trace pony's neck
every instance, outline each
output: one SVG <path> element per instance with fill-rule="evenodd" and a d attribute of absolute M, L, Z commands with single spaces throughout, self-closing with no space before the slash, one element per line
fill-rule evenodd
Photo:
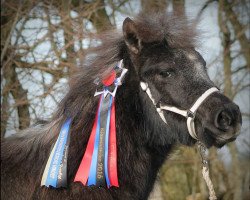
<path fill-rule="evenodd" d="M 151 146 L 146 134 L 152 130 L 147 130 L 147 126 L 145 124 L 145 113 L 140 98 L 140 93 L 139 80 L 135 77 L 128 74 L 128 78 L 120 90 L 117 94 L 116 106 L 117 108 L 117 124 L 118 150 L 119 162 L 118 160 L 120 187 L 128 187 L 134 188 L 135 194 L 139 199 L 147 199 L 147 196 L 152 189 L 158 171 L 165 159 L 172 145 L 158 146 Z"/>

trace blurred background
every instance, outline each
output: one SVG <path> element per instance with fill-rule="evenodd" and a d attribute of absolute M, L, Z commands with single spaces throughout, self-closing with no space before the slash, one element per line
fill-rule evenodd
<path fill-rule="evenodd" d="M 141 11 L 150 13 L 154 11 L 158 12 L 171 11 L 184 13 L 188 18 L 200 20 L 199 27 L 204 32 L 201 38 L 199 51 L 206 61 L 210 76 L 225 94 L 238 103 L 242 112 L 243 122 L 241 134 L 235 142 L 227 145 L 219 150 L 211 148 L 208 153 L 211 177 L 219 198 L 223 200 L 250 200 L 250 105 L 250 54 L 249 43 L 250 31 L 249 27 L 250 9 L 250 0 L 244 0 L 98 0 L 7 0 L 1 0 L 1 138 L 10 136 L 19 130 L 24 129 L 40 120 L 49 119 L 56 107 L 67 91 L 68 85 L 68 78 L 75 70 L 83 65 L 88 54 L 88 49 L 101 43 L 92 36 L 111 28 L 120 28 L 124 19 L 128 16 L 132 17 Z M 207 189 L 201 174 L 201 163 L 199 154 L 196 149 L 181 146 L 175 150 L 160 171 L 158 179 L 150 198 L 152 200 L 200 200 L 207 199 Z"/>

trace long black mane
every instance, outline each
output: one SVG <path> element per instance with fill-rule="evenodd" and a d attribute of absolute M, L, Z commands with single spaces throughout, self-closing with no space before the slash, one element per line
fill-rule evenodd
<path fill-rule="evenodd" d="M 71 78 L 69 91 L 60 103 L 56 112 L 49 123 L 32 127 L 24 131 L 2 141 L 2 150 L 1 154 L 2 166 L 2 180 L 8 180 L 9 175 L 11 180 L 2 183 L 3 190 L 2 194 L 7 197 L 7 191 L 13 191 L 14 199 L 27 199 L 27 196 L 21 194 L 30 192 L 30 199 L 35 199 L 39 197 L 46 199 L 75 199 L 80 198 L 85 199 L 108 199 L 115 198 L 121 194 L 125 196 L 121 199 L 145 199 L 151 190 L 158 170 L 172 146 L 176 141 L 177 134 L 172 132 L 163 134 L 169 134 L 169 140 L 167 144 L 153 143 L 155 132 L 162 132 L 162 121 L 151 120 L 148 113 L 152 113 L 152 107 L 146 105 L 150 102 L 141 98 L 139 85 L 140 81 L 137 71 L 131 62 L 130 55 L 121 32 L 112 31 L 104 34 L 100 37 L 102 44 L 89 54 L 93 60 L 88 62 Z M 119 89 L 116 96 L 118 163 L 120 186 L 124 191 L 122 192 L 115 188 L 108 189 L 92 187 L 88 188 L 83 186 L 79 183 L 72 183 L 80 163 L 86 147 L 93 124 L 99 98 L 94 96 L 97 87 L 93 80 L 100 79 L 108 75 L 117 62 L 123 58 L 125 68 L 129 69 L 123 84 Z M 151 16 L 140 15 L 134 20 L 143 43 L 155 43 L 166 41 L 171 48 L 189 48 L 195 46 L 197 33 L 196 35 L 195 23 L 189 23 L 185 17 L 175 16 L 171 14 L 155 14 Z M 64 190 L 40 189 L 41 178 L 51 149 L 57 138 L 61 125 L 68 118 L 72 118 L 73 122 L 71 127 L 68 163 L 68 179 L 69 185 L 68 190 Z M 157 139 L 161 142 L 161 137 Z M 12 184 L 16 182 L 19 184 Z"/>

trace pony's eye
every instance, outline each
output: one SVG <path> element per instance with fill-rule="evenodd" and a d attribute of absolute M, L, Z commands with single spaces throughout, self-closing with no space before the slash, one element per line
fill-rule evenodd
<path fill-rule="evenodd" d="M 173 73 L 170 71 L 162 71 L 158 74 L 161 76 L 165 78 L 170 77 L 171 77 Z"/>

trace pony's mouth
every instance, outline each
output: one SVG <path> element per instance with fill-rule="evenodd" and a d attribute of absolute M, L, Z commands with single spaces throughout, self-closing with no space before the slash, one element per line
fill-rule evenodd
<path fill-rule="evenodd" d="M 202 126 L 202 133 L 199 134 L 202 141 L 207 147 L 215 146 L 215 147 L 219 148 L 223 147 L 227 143 L 235 141 L 237 137 L 240 133 L 241 125 L 241 123 L 236 123 L 238 124 L 234 127 L 232 127 L 226 131 L 221 130 L 214 126 L 215 125 L 207 124 Z"/>
<path fill-rule="evenodd" d="M 210 105 L 207 105 L 203 111 L 198 113 L 197 119 L 197 126 L 199 137 L 198 139 L 200 140 L 208 147 L 214 146 L 219 148 L 223 146 L 227 143 L 234 141 L 240 133 L 242 123 L 242 119 L 241 114 L 239 108 L 236 104 L 232 103 L 222 104 L 222 105 L 214 107 L 214 108 L 206 109 Z"/>

